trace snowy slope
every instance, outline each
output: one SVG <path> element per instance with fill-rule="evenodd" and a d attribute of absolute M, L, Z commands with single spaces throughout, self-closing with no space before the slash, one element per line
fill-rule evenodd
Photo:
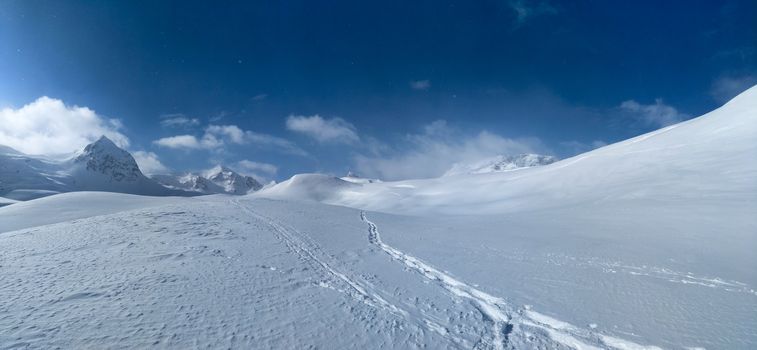
<path fill-rule="evenodd" d="M 309 199 L 319 201 L 327 200 L 340 191 L 347 191 L 360 188 L 360 184 L 358 183 L 331 176 L 319 174 L 298 174 L 287 180 L 278 184 L 265 188 L 258 193 L 265 197 L 284 199 Z"/>
<path fill-rule="evenodd" d="M 442 176 L 449 176 L 471 174 L 478 174 L 500 172 L 532 167 L 547 165 L 556 162 L 558 159 L 552 156 L 533 154 L 522 154 L 514 156 L 507 156 L 501 155 L 494 157 L 471 163 L 457 163 Z"/>
<path fill-rule="evenodd" d="M 648 201 L 685 204 L 690 201 L 715 205 L 722 201 L 753 206 L 757 197 L 757 164 L 755 157 L 757 150 L 757 87 L 753 87 L 720 108 L 703 116 L 548 165 L 509 172 L 444 177 L 436 179 L 363 184 L 359 187 L 340 187 L 332 190 L 330 195 L 321 187 L 319 200 L 329 203 L 394 213 L 435 214 L 489 214 L 561 207 L 583 204 L 634 201 Z M 289 198 L 280 187 L 288 187 L 292 192 L 307 193 L 286 181 L 262 192 L 261 196 Z"/>
<path fill-rule="evenodd" d="M 27 200 L 64 192 L 79 191 L 104 191 L 158 196 L 173 195 L 192 195 L 188 192 L 169 189 L 144 176 L 131 154 L 115 145 L 111 140 L 104 136 L 67 159 L 53 159 L 40 156 L 29 156 L 7 147 L 0 147 L 0 196 L 18 200 Z"/>
<path fill-rule="evenodd" d="M 0 228 L 11 219 L 33 227 L 0 234 L 0 244 L 7 249 L 0 261 L 5 273 L 0 274 L 0 300 L 7 300 L 6 315 L 0 321 L 0 347 L 23 346 L 35 348 L 145 347 L 320 348 L 368 348 L 595 349 L 646 349 L 694 347 L 748 349 L 757 344 L 755 279 L 749 268 L 756 261 L 734 258 L 755 241 L 753 237 L 736 246 L 727 236 L 716 242 L 687 238 L 698 222 L 660 236 L 653 228 L 668 224 L 663 216 L 646 222 L 599 213 L 589 222 L 568 216 L 545 221 L 541 215 L 414 217 L 373 213 L 316 203 L 277 201 L 244 197 L 157 198 L 161 203 L 146 199 L 145 207 L 128 207 L 141 197 L 113 194 L 107 204 L 70 195 L 91 196 L 97 193 L 71 193 L 23 203 L 28 209 L 9 212 L 15 205 L 0 209 Z M 42 226 L 38 218 L 57 215 L 53 208 L 68 207 L 111 208 L 94 216 Z M 700 260 L 702 249 L 721 246 L 733 249 L 715 265 Z M 644 235 L 623 235 L 631 224 Z M 746 265 L 740 274 L 732 267 Z"/>
<path fill-rule="evenodd" d="M 3 197 L 0 197 L 0 207 L 16 203 L 19 201 Z"/>
<path fill-rule="evenodd" d="M 17 202 L 12 205 L 2 207 L 0 214 L 0 233 L 44 225 L 115 213 L 126 210 L 162 205 L 176 201 L 178 197 L 165 197 L 143 196 L 106 192 L 95 192 L 81 191 L 59 194 L 22 202 Z"/>

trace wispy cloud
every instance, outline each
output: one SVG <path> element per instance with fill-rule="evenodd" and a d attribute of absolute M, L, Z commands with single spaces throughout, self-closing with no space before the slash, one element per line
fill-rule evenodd
<path fill-rule="evenodd" d="M 664 103 L 662 99 L 658 98 L 654 104 L 642 104 L 634 100 L 628 100 L 621 103 L 620 110 L 628 116 L 648 127 L 662 127 L 677 123 L 690 118 L 689 114 L 681 113 L 675 108 Z"/>
<path fill-rule="evenodd" d="M 306 135 L 322 143 L 350 143 L 358 141 L 359 137 L 354 126 L 350 123 L 340 118 L 324 119 L 318 115 L 308 116 L 292 116 L 287 117 L 286 124 L 287 129 Z"/>
<path fill-rule="evenodd" d="M 209 125 L 205 130 L 204 134 L 199 138 L 194 135 L 179 135 L 163 138 L 153 141 L 156 145 L 164 147 L 176 149 L 195 150 L 203 149 L 208 150 L 219 150 L 227 144 L 245 145 L 250 144 L 271 148 L 284 153 L 303 156 L 308 154 L 290 141 L 276 136 L 260 133 L 248 130 L 244 130 L 235 125 Z"/>
<path fill-rule="evenodd" d="M 268 94 L 262 93 L 264 94 L 259 94 L 252 97 L 252 100 L 255 101 L 260 101 L 264 100 L 268 98 Z"/>
<path fill-rule="evenodd" d="M 728 101 L 745 90 L 757 84 L 757 75 L 743 75 L 741 76 L 724 76 L 717 79 L 713 82 L 710 91 L 711 96 L 719 102 L 724 103 Z"/>
<path fill-rule="evenodd" d="M 504 154 L 517 154 L 534 152 L 539 153 L 550 153 L 538 138 L 522 138 L 516 139 L 506 138 L 485 130 L 475 133 L 467 133 L 450 126 L 443 120 L 437 120 L 423 127 L 420 133 L 407 135 L 402 141 L 393 148 L 376 155 L 359 155 L 354 158 L 357 171 L 366 176 L 376 177 L 388 180 L 437 177 L 442 175 L 456 163 L 466 163 Z"/>
<path fill-rule="evenodd" d="M 0 110 L 0 144 L 8 146 L 25 153 L 32 154 L 60 154 L 77 150 L 105 135 L 121 147 L 128 147 L 129 139 L 119 131 L 124 127 L 119 120 L 103 117 L 87 107 L 71 106 L 64 104 L 62 100 L 46 97 L 40 97 L 35 101 L 17 109 L 7 108 Z"/>
<path fill-rule="evenodd" d="M 415 90 L 419 90 L 423 91 L 428 90 L 431 86 L 431 84 L 429 80 L 414 80 L 416 81 L 411 81 L 409 84 L 411 88 Z"/>
<path fill-rule="evenodd" d="M 166 115 L 162 115 L 160 123 L 162 127 L 169 128 L 186 128 L 200 125 L 199 119 L 195 118 L 190 118 L 182 114 L 168 114 Z"/>
<path fill-rule="evenodd" d="M 272 164 L 266 163 L 247 160 L 246 159 L 240 161 L 236 163 L 237 167 L 249 171 L 256 172 L 260 172 L 264 173 L 268 175 L 274 175 L 278 172 L 278 167 Z"/>

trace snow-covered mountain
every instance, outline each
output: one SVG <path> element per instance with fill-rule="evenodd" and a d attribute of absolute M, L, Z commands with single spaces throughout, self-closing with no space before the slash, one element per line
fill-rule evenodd
<path fill-rule="evenodd" d="M 256 191 L 262 188 L 262 185 L 252 177 L 239 174 L 232 170 L 223 166 L 219 165 L 205 172 L 204 177 L 214 183 L 222 187 L 226 193 L 235 194 L 246 194 L 252 191 Z"/>
<path fill-rule="evenodd" d="M 95 142 L 88 145 L 72 159 L 64 163 L 71 177 L 71 184 L 75 190 L 93 190 L 158 196 L 188 194 L 183 191 L 171 190 L 144 175 L 140 170 L 135 160 L 130 153 L 120 148 L 107 137 L 103 136 Z"/>
<path fill-rule="evenodd" d="M 176 175 L 162 174 L 150 175 L 152 179 L 169 188 L 178 189 L 206 194 L 212 194 L 223 193 L 225 192 L 224 188 L 203 177 L 202 175 L 194 173 L 185 173 Z"/>
<path fill-rule="evenodd" d="M 556 162 L 557 158 L 552 156 L 535 154 L 522 154 L 513 156 L 501 155 L 470 163 L 456 163 L 442 176 L 449 176 L 469 174 L 479 174 L 501 172 L 531 167 L 547 165 Z"/>
<path fill-rule="evenodd" d="M 75 166 L 74 170 L 79 173 L 98 176 L 102 176 L 104 180 L 111 182 L 134 182 L 139 181 L 145 178 L 131 154 L 115 145 L 111 140 L 103 136 L 95 142 L 88 145 L 80 152 L 75 156 L 72 162 Z"/>
<path fill-rule="evenodd" d="M 120 148 L 107 137 L 103 136 L 72 156 L 61 160 L 23 154 L 8 147 L 0 147 L 0 196 L 17 200 L 28 200 L 58 193 L 76 191 L 103 191 L 157 196 L 176 195 L 191 195 L 191 193 L 166 188 L 143 174 L 131 154 Z"/>
<path fill-rule="evenodd" d="M 0 146 L 0 196 L 16 200 L 26 200 L 62 192 L 71 190 L 70 175 L 61 161 L 38 156 L 28 156 L 7 146 Z"/>
<path fill-rule="evenodd" d="M 263 187 L 257 180 L 250 176 L 242 175 L 224 166 L 219 165 L 206 171 L 198 173 L 188 173 L 176 175 L 153 175 L 152 178 L 166 187 L 205 194 L 217 194 L 222 193 L 242 195 L 259 190 Z"/>

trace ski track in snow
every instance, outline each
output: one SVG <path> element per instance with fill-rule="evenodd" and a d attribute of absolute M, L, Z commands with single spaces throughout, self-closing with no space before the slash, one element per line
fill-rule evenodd
<path fill-rule="evenodd" d="M 361 212 L 361 220 L 368 225 L 368 239 L 369 243 L 389 255 L 393 260 L 401 262 L 404 266 L 443 288 L 454 298 L 465 299 L 471 301 L 491 330 L 484 335 L 466 334 L 461 337 L 450 332 L 449 328 L 427 317 L 422 310 L 409 310 L 389 301 L 380 295 L 380 291 L 372 290 L 372 286 L 336 269 L 337 262 L 329 262 L 332 257 L 323 251 L 308 235 L 253 210 L 236 199 L 230 202 L 271 227 L 276 237 L 303 260 L 312 264 L 327 275 L 326 282 L 320 282 L 319 285 L 336 290 L 372 308 L 383 310 L 396 317 L 427 331 L 433 332 L 448 340 L 452 346 L 460 348 L 494 349 L 500 350 L 524 347 L 545 348 L 567 348 L 580 350 L 609 349 L 619 349 L 660 350 L 660 347 L 641 345 L 634 342 L 578 327 L 531 310 L 529 306 L 517 309 L 507 303 L 505 299 L 494 296 L 459 280 L 413 256 L 384 243 L 381 239 L 378 227 L 368 219 L 365 212 Z M 467 340 L 465 336 L 481 337 L 474 344 Z"/>
<path fill-rule="evenodd" d="M 310 239 L 311 243 L 304 242 L 308 237 L 303 233 L 279 223 L 272 219 L 253 210 L 236 200 L 230 202 L 239 207 L 244 211 L 262 221 L 274 230 L 277 239 L 283 242 L 290 250 L 294 252 L 304 260 L 315 264 L 332 277 L 330 282 L 335 285 L 343 284 L 344 288 L 337 288 L 321 281 L 320 286 L 333 289 L 346 294 L 355 299 L 373 308 L 382 309 L 399 318 L 410 321 L 425 330 L 437 333 L 452 343 L 455 347 L 470 348 L 469 342 L 448 333 L 447 328 L 428 318 L 412 314 L 398 306 L 389 302 L 376 293 L 370 293 L 364 285 L 358 281 L 337 270 L 325 261 L 327 254 L 320 252 L 320 248 Z"/>
<path fill-rule="evenodd" d="M 424 277 L 437 283 L 455 296 L 472 300 L 478 305 L 478 309 L 492 325 L 492 338 L 487 342 L 493 349 L 502 349 L 513 346 L 507 343 L 511 337 L 518 336 L 529 342 L 537 341 L 528 329 L 534 329 L 547 336 L 554 343 L 545 345 L 549 347 L 563 346 L 579 350 L 590 350 L 606 348 L 616 349 L 661 350 L 661 347 L 641 345 L 627 340 L 593 332 L 589 330 L 581 329 L 566 322 L 555 319 L 532 310 L 528 306 L 514 312 L 512 307 L 503 299 L 491 295 L 461 281 L 425 263 L 419 259 L 403 252 L 387 244 L 382 241 L 376 224 L 369 220 L 365 212 L 361 212 L 361 218 L 368 226 L 368 241 L 389 255 L 395 260 L 401 262 Z M 517 332 L 523 334 L 513 334 Z"/>
<path fill-rule="evenodd" d="M 335 269 L 316 255 L 316 247 L 307 247 L 305 243 L 295 237 L 291 231 L 282 225 L 267 217 L 254 211 L 235 200 L 231 202 L 236 205 L 248 213 L 261 220 L 273 229 L 278 239 L 284 242 L 289 249 L 305 260 L 314 263 L 325 271 L 330 275 L 347 286 L 345 292 L 357 299 L 362 301 L 372 306 L 384 308 L 396 315 L 404 316 L 408 313 L 404 311 L 386 301 L 378 295 L 368 293 L 367 290 L 356 281 Z"/>

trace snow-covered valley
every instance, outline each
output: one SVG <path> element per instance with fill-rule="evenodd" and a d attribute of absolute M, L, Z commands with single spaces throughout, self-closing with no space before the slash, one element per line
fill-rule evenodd
<path fill-rule="evenodd" d="M 661 236 L 659 227 L 689 216 L 681 211 L 666 219 L 651 220 L 628 231 L 629 219 L 614 219 L 605 212 L 559 217 L 545 213 L 499 216 L 425 218 L 368 212 L 364 221 L 359 210 L 314 203 L 214 196 L 194 198 L 143 198 L 140 209 L 111 208 L 114 213 L 25 228 L 0 234 L 3 247 L 2 301 L 1 347 L 76 348 L 116 344 L 121 346 L 298 348 L 308 346 L 346 348 L 357 346 L 395 348 L 634 348 L 640 344 L 665 348 L 749 348 L 755 341 L 757 298 L 754 275 L 753 235 L 732 233 L 740 227 L 725 227 L 717 241 L 700 236 L 706 232 L 687 230 L 712 221 L 706 218 Z M 135 197 L 113 194 L 108 202 L 134 206 Z M 54 205 L 81 206 L 81 199 L 71 198 Z"/>
<path fill-rule="evenodd" d="M 67 193 L 0 206 L 0 348 L 202 348 L 290 348 L 665 349 L 751 349 L 757 347 L 757 161 L 757 87 L 753 87 L 722 107 L 704 116 L 548 165 L 496 173 L 452 175 L 434 179 L 393 182 L 346 180 L 326 175 L 304 174 L 246 196 L 154 197 L 98 192 Z"/>

